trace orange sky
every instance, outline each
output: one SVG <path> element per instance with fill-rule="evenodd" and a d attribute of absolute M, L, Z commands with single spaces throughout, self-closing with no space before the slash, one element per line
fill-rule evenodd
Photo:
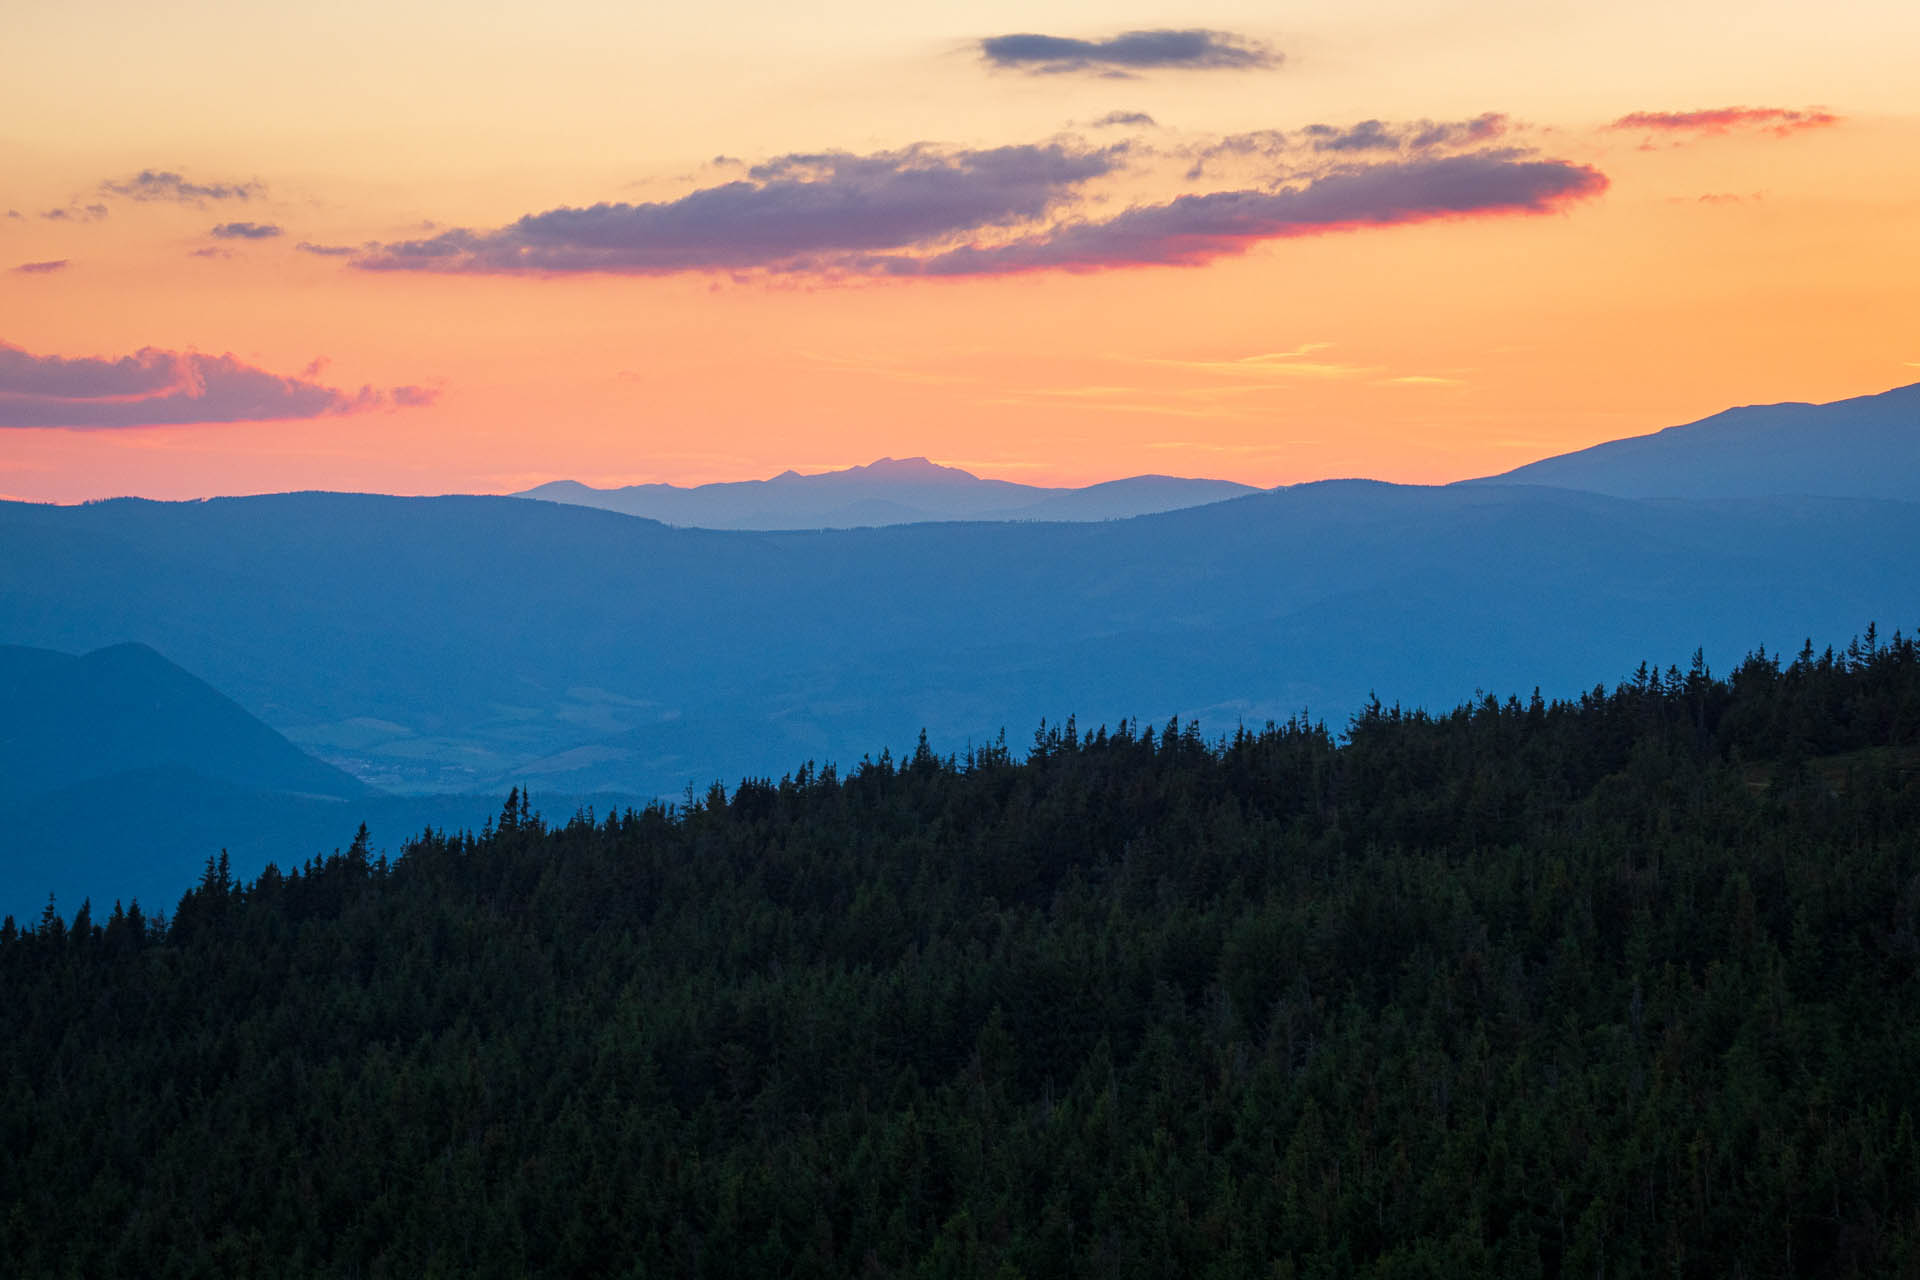
<path fill-rule="evenodd" d="M 1920 120 L 1909 85 L 1920 11 L 1909 3 L 1851 3 L 1820 19 L 1796 3 L 1618 4 L 1578 15 L 1535 4 L 1303 3 L 1277 19 L 1271 5 L 983 4 L 930 12 L 874 3 L 704 5 L 343 3 L 313 15 L 233 2 L 168 6 L 13 0 L 0 108 L 0 345 L 0 495 L 58 502 L 127 493 L 169 498 L 304 488 L 500 492 L 563 476 L 599 483 L 733 479 L 920 454 L 1012 480 L 1079 484 L 1148 470 L 1274 484 L 1343 474 L 1444 482 L 1756 401 L 1837 399 L 1919 380 Z M 546 252 L 511 228 L 517 218 L 607 202 L 660 206 L 661 218 L 598 230 L 650 264 L 576 269 L 371 270 L 382 255 L 457 227 L 500 252 Z M 1290 219 L 1174 266 L 1115 230 L 1191 222 L 1197 198 L 1235 192 Z M 105 364 L 151 349 L 173 397 L 165 425 L 46 426 L 139 418 Z M 1116 35 L 1203 28 L 1233 66 L 1137 59 Z M 193 421 L 196 410 L 233 418 L 222 369 L 298 381 L 263 421 Z M 1086 66 L 987 59 L 980 41 L 1020 32 L 1085 42 Z M 904 213 L 936 229 L 916 239 L 883 207 L 871 239 L 846 246 L 906 173 L 956 183 Z M 955 277 L 920 274 L 952 249 L 991 254 L 1010 242 L 1040 266 Z M 1014 177 L 981 177 L 996 147 L 1049 166 L 1040 208 Z M 1507 117 L 1497 133 L 1422 147 L 1420 122 L 1462 126 L 1488 112 Z M 856 212 L 798 231 L 788 212 L 844 190 Z M 1611 127 L 1622 116 L 1737 107 L 1777 113 Z M 1190 167 L 1210 146 L 1251 131 L 1280 131 L 1279 143 Z M 1371 119 L 1400 142 L 1352 152 L 1325 147 Z M 1542 176 L 1560 185 L 1519 209 L 1499 184 Z M 746 168 L 794 154 L 861 157 L 774 173 Z M 703 201 L 730 182 L 750 207 L 739 218 Z M 1313 222 L 1336 196 L 1365 226 Z M 1110 112 L 1146 113 L 1157 123 L 1094 127 Z M 1442 189 L 1433 164 L 1464 166 Z"/>

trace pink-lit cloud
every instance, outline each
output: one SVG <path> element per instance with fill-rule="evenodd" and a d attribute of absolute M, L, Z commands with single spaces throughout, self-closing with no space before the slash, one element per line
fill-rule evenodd
<path fill-rule="evenodd" d="M 1520 158 L 1502 151 L 1409 160 L 1339 170 L 1279 190 L 1235 190 L 1183 196 L 1164 204 L 1136 207 L 1106 221 L 1073 223 L 1006 244 L 963 247 L 925 258 L 890 258 L 872 265 L 888 273 L 938 276 L 992 274 L 1053 269 L 1082 272 L 1146 265 L 1194 266 L 1241 253 L 1265 241 L 1456 218 L 1549 213 L 1604 192 L 1609 180 L 1595 168 L 1563 161 Z"/>
<path fill-rule="evenodd" d="M 1840 122 L 1839 116 L 1817 109 L 1799 110 L 1735 106 L 1691 111 L 1641 111 L 1622 116 L 1610 125 L 1610 129 L 1674 135 L 1717 136 L 1739 131 L 1761 132 L 1783 137 L 1798 132 L 1832 126 Z"/>
<path fill-rule="evenodd" d="M 303 419 L 430 403 L 436 393 L 416 386 L 348 391 L 258 369 L 229 354 L 218 356 L 146 348 L 118 359 L 34 355 L 17 347 L 0 344 L 0 428 L 104 428 Z"/>

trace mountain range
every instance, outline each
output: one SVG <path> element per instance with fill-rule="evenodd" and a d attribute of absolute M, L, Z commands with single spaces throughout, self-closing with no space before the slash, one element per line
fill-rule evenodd
<path fill-rule="evenodd" d="M 67 508 L 0 502 L 0 642 L 56 652 L 14 655 L 5 762 L 19 777 L 0 797 L 15 878 L 43 902 L 47 866 L 86 863 L 106 843 L 141 849 L 145 831 L 176 831 L 147 842 L 177 888 L 223 843 L 248 859 L 304 855 L 344 843 L 364 814 L 391 841 L 424 824 L 475 824 L 517 783 L 554 808 L 576 798 L 668 794 L 911 746 L 922 729 L 942 754 L 1076 714 L 1080 723 L 1197 718 L 1210 735 L 1304 711 L 1338 728 L 1371 698 L 1447 707 L 1478 691 L 1576 696 L 1596 672 L 1628 673 L 1646 657 L 1698 649 L 1721 670 L 1753 648 L 1843 642 L 1872 621 L 1889 631 L 1920 621 L 1920 472 L 1914 467 L 1920 388 L 1835 405 L 1755 407 L 1471 483 L 1436 488 L 1330 480 L 1131 518 L 1080 522 L 939 522 L 880 528 L 771 532 L 681 528 L 607 511 L 510 497 L 407 498 L 314 492 L 172 504 L 126 499 Z M 174 754 L 121 750 L 187 712 L 164 701 L 134 729 L 94 732 L 104 704 L 87 687 L 121 665 L 152 668 L 160 653 L 216 688 L 287 750 L 228 716 L 229 746 L 185 736 Z M 1765 433 L 1768 468 L 1743 462 L 1742 440 Z M 309 773 L 285 754 L 293 747 L 319 758 Z"/>
<path fill-rule="evenodd" d="M 568 480 L 548 483 L 514 496 L 610 510 L 674 525 L 719 529 L 764 530 L 873 527 L 941 520 L 1088 521 L 1115 519 L 1194 506 L 1255 492 L 1254 487 L 1227 481 L 1143 475 L 1077 488 L 1047 488 L 982 477 L 917 457 L 899 460 L 886 457 L 864 466 L 804 476 L 792 469 L 770 479 L 715 483 L 689 487 L 653 483 L 604 490 Z"/>

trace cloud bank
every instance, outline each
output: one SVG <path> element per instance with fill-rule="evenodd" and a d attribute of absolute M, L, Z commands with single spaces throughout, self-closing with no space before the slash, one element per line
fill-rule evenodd
<path fill-rule="evenodd" d="M 366 387 L 350 392 L 248 366 L 231 354 L 211 356 L 146 348 L 116 360 L 86 357 L 37 356 L 14 346 L 0 344 L 0 428 L 104 428 L 303 419 L 430 403 L 435 392 L 411 385 L 384 391 Z"/>
<path fill-rule="evenodd" d="M 1088 72 L 1125 77 L 1147 70 L 1245 70 L 1278 67 L 1283 57 L 1263 44 L 1233 33 L 1194 28 L 1135 30 L 1104 40 L 1090 40 L 1031 33 L 1016 33 L 984 38 L 978 44 L 983 59 L 995 67 L 1024 70 L 1037 74 Z"/>
<path fill-rule="evenodd" d="M 928 241 L 1031 221 L 1048 213 L 1076 187 L 1116 170 L 1125 148 L 1088 149 L 1052 143 L 949 152 L 923 146 L 862 156 L 838 152 L 780 157 L 748 170 L 748 178 L 698 190 L 675 201 L 552 209 L 494 231 L 448 230 L 430 238 L 377 245 L 353 259 L 362 269 L 492 273 L 605 271 L 632 274 L 662 274 L 695 270 L 802 269 L 826 257 L 901 249 Z"/>

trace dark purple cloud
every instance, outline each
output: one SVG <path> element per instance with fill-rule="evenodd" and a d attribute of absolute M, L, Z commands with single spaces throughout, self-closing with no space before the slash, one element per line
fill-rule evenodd
<path fill-rule="evenodd" d="M 283 229 L 275 224 L 263 224 L 246 221 L 237 221 L 213 226 L 208 234 L 221 239 L 235 239 L 258 240 L 278 237 L 283 234 Z"/>
<path fill-rule="evenodd" d="M 65 270 L 70 264 L 70 260 L 66 259 L 22 263 L 13 268 L 13 272 L 23 274 L 49 274 Z"/>
<path fill-rule="evenodd" d="M 0 344 L 0 428 L 99 428 L 302 419 L 426 403 L 421 387 L 404 387 L 383 391 L 368 387 L 352 392 L 268 372 L 245 364 L 232 355 L 211 356 L 146 348 L 118 360 L 33 355 L 19 348 Z"/>
<path fill-rule="evenodd" d="M 294 248 L 301 252 L 324 257 L 346 257 L 356 253 L 354 246 L 320 244 L 304 241 L 295 244 Z"/>
<path fill-rule="evenodd" d="M 1139 265 L 1197 265 L 1243 252 L 1262 241 L 1451 218 L 1547 213 L 1606 190 L 1607 177 L 1589 166 L 1494 151 L 1433 158 L 1415 158 L 1338 170 L 1297 185 L 1274 190 L 1238 190 L 1181 196 L 1166 204 L 1136 207 L 1105 221 L 1072 223 L 1006 244 L 965 247 L 925 257 L 892 256 L 871 261 L 870 269 L 893 274 L 952 276 L 1055 270 L 1084 272 Z"/>
<path fill-rule="evenodd" d="M 252 181 L 240 183 L 198 183 L 189 181 L 177 172 L 144 170 L 129 179 L 101 182 L 101 190 L 106 193 L 144 202 L 161 201 L 197 205 L 209 201 L 245 201 L 265 192 L 263 185 Z"/>
<path fill-rule="evenodd" d="M 1091 71 L 1108 75 L 1127 76 L 1140 71 L 1171 69 L 1243 70 L 1279 66 L 1283 55 L 1259 43 L 1233 33 L 1194 28 L 1137 30 L 1099 41 L 1032 33 L 1016 33 L 985 38 L 978 43 L 983 58 L 995 67 L 1020 69 L 1041 75 Z"/>
<path fill-rule="evenodd" d="M 1098 128 L 1113 127 L 1152 127 L 1156 125 L 1155 118 L 1145 112 L 1129 111 L 1114 111 L 1092 122 L 1092 127 Z"/>
<path fill-rule="evenodd" d="M 674 201 L 552 209 L 489 232 L 455 228 L 425 239 L 370 246 L 352 260 L 362 269 L 494 273 L 602 272 L 658 274 L 695 270 L 802 269 L 845 255 L 880 253 L 1035 220 L 1056 208 L 1081 185 L 1118 169 L 1124 146 L 1094 150 L 1058 143 L 948 152 L 924 145 L 867 156 L 838 152 L 784 156 L 749 169 L 746 178 L 702 189 Z"/>

